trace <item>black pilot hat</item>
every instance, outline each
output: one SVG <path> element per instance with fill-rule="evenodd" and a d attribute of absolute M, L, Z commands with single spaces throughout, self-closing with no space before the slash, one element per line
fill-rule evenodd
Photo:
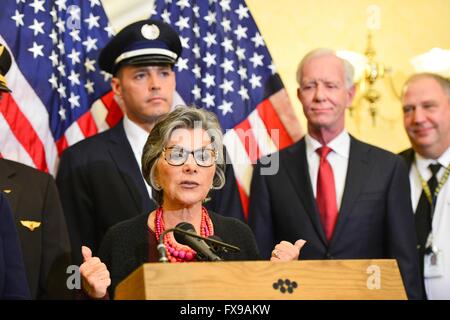
<path fill-rule="evenodd" d="M 161 21 L 149 19 L 135 22 L 127 26 L 118 33 L 102 50 L 99 57 L 99 65 L 101 69 L 114 75 L 123 65 L 163 65 L 165 64 L 174 65 L 181 54 L 182 48 L 179 36 L 175 30 L 169 25 Z"/>
<path fill-rule="evenodd" d="M 5 75 L 8 72 L 11 65 L 11 58 L 10 54 L 4 45 L 0 44 L 0 91 L 5 92 L 11 92 L 11 90 L 7 87 Z"/>

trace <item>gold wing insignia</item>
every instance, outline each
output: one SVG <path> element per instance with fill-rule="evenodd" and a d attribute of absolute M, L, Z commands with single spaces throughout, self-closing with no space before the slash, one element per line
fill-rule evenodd
<path fill-rule="evenodd" d="M 41 225 L 41 222 L 35 221 L 21 220 L 20 222 L 23 226 L 27 228 L 31 231 L 33 231 Z"/>

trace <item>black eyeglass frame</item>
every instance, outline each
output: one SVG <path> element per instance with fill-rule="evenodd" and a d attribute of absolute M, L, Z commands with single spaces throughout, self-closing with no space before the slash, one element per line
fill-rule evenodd
<path fill-rule="evenodd" d="M 168 164 L 174 166 L 181 166 L 185 164 L 188 159 L 190 154 L 192 154 L 195 162 L 198 166 L 203 167 L 210 167 L 214 165 L 216 163 L 217 159 L 217 152 L 215 149 L 206 147 L 201 148 L 191 151 L 189 151 L 185 149 L 178 146 L 167 147 L 169 148 L 164 147 L 162 151 L 163 157 Z M 168 160 L 166 153 L 167 150 L 174 150 L 172 149 L 177 149 L 183 151 L 183 159 L 184 159 L 182 163 L 178 164 L 171 163 L 170 157 Z M 196 152 L 200 151 L 204 152 L 205 150 L 208 151 L 212 151 L 212 157 L 213 159 L 211 164 L 210 165 L 206 165 L 200 164 L 198 160 L 195 155 Z"/>

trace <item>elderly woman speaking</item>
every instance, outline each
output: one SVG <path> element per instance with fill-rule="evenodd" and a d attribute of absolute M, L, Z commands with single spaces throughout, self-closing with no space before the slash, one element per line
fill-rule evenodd
<path fill-rule="evenodd" d="M 89 248 L 83 246 L 82 253 L 85 261 L 80 267 L 83 289 L 91 298 L 103 298 L 108 292 L 111 297 L 117 284 L 143 263 L 158 261 L 157 245 L 163 232 L 174 227 L 181 222 L 187 222 L 193 225 L 197 233 L 204 237 L 217 236 L 226 242 L 240 248 L 240 252 L 233 253 L 229 252 L 221 256 L 225 260 L 254 260 L 260 258 L 254 237 L 249 227 L 238 220 L 209 212 L 202 205 L 211 189 L 220 188 L 224 185 L 224 161 L 221 128 L 214 114 L 204 110 L 188 107 L 179 107 L 160 120 L 155 126 L 148 138 L 143 151 L 142 162 L 142 172 L 145 179 L 152 188 L 153 197 L 159 206 L 155 211 L 141 215 L 118 224 L 111 228 L 105 236 L 99 251 L 99 257 L 93 257 Z M 177 243 L 172 233 L 167 233 L 163 239 L 169 262 L 197 261 L 197 253 L 188 246 Z"/>

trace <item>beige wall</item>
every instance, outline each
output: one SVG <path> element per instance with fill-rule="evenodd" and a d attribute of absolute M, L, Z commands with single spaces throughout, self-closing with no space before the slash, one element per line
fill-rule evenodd
<path fill-rule="evenodd" d="M 450 0 L 283 0 L 247 0 L 248 5 L 270 50 L 276 66 L 287 88 L 293 104 L 296 108 L 302 126 L 306 129 L 306 122 L 302 114 L 301 106 L 296 97 L 295 69 L 301 57 L 308 51 L 317 47 L 327 47 L 355 51 L 363 53 L 366 46 L 366 8 L 373 3 L 381 8 L 381 29 L 374 33 L 374 42 L 378 60 L 393 68 L 392 76 L 398 92 L 405 77 L 414 71 L 408 59 L 414 56 L 425 52 L 434 47 L 450 49 Z M 396 152 L 408 147 L 409 143 L 403 129 L 401 109 L 400 103 L 384 84 L 381 84 L 382 99 L 379 103 L 379 116 L 374 127 L 365 104 L 353 117 L 347 116 L 347 129 L 358 138 Z M 146 8 L 150 0 L 102 0 L 113 25 L 119 28 L 136 19 L 148 17 Z"/>

